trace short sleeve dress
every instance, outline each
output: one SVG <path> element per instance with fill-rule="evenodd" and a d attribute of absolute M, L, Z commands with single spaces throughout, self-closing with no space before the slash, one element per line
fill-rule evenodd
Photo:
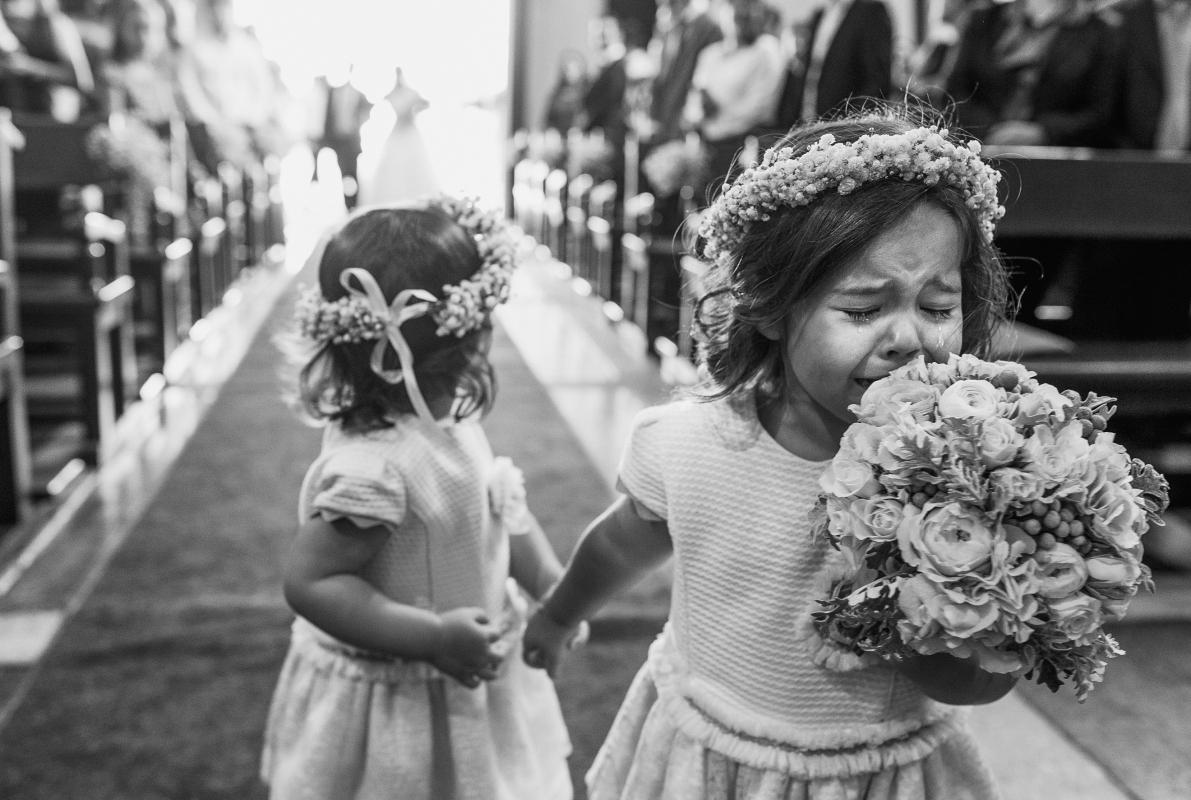
<path fill-rule="evenodd" d="M 482 428 L 474 420 L 436 426 L 409 414 L 398 419 L 393 427 L 360 435 L 345 434 L 336 424 L 326 428 L 321 454 L 308 470 L 300 496 L 300 521 L 321 515 L 326 520 L 345 518 L 362 527 L 385 526 L 391 535 L 361 573 L 379 592 L 398 602 L 439 612 L 467 606 L 486 608 L 492 620 L 499 620 L 509 652 L 499 678 L 470 690 L 426 663 L 406 661 L 349 647 L 298 616 L 269 714 L 262 764 L 262 778 L 270 785 L 272 798 L 428 799 L 447 796 L 455 800 L 570 800 L 572 789 L 566 760 L 571 748 L 553 685 L 544 672 L 524 666 L 519 647 L 526 606 L 509 584 L 509 536 L 525 503 L 507 459 L 494 459 Z"/>
<path fill-rule="evenodd" d="M 627 695 L 587 779 L 590 800 L 642 800 L 649 798 L 736 800 L 986 800 L 997 797 L 996 787 L 970 736 L 962 710 L 934 702 L 884 664 L 862 660 L 819 638 L 810 620 L 816 601 L 843 572 L 839 557 L 824 540 L 811 538 L 807 516 L 818 494 L 817 480 L 827 462 L 810 462 L 791 454 L 764 432 L 751 403 L 683 401 L 644 410 L 637 416 L 619 472 L 620 488 L 634 499 L 641 513 L 666 519 L 674 544 L 674 579 L 670 617 Z"/>

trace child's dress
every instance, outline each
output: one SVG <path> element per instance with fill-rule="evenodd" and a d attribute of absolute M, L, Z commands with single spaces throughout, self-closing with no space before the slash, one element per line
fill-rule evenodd
<path fill-rule="evenodd" d="M 507 460 L 495 460 L 480 425 L 472 420 L 438 427 L 406 414 L 392 428 L 361 435 L 347 435 L 335 424 L 325 430 L 322 453 L 307 472 L 300 498 L 301 520 L 346 518 L 365 528 L 383 522 L 392 534 L 365 569 L 362 577 L 395 601 L 440 612 L 467 606 L 482 607 L 505 631 L 510 648 L 499 678 L 471 690 L 424 662 L 408 662 L 346 646 L 299 617 L 270 710 L 261 771 L 273 798 L 449 800 L 568 800 L 573 795 L 566 759 L 571 747 L 552 684 L 544 672 L 523 665 L 519 643 L 525 609 L 509 591 L 509 523 L 524 495 L 509 491 Z"/>
<path fill-rule="evenodd" d="M 590 800 L 857 800 L 984 800 L 998 796 L 992 778 L 980 759 L 960 709 L 934 702 L 886 665 L 866 663 L 817 637 L 809 616 L 841 567 L 840 558 L 824 540 L 811 540 L 807 515 L 819 491 L 817 481 L 827 462 L 809 462 L 788 452 L 763 430 L 753 409 L 723 400 L 711 403 L 683 402 L 647 409 L 638 415 L 620 470 L 620 484 L 643 517 L 667 519 L 676 555 L 670 619 L 632 685 L 587 778 Z"/>

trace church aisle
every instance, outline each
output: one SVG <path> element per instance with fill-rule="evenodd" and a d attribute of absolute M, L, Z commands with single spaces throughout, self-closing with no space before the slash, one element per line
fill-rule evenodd
<path fill-rule="evenodd" d="M 88 599 L 67 618 L 60 636 L 33 672 L 0 671 L 0 691 L 19 679 L 28 691 L 7 722 L 0 721 L 0 798 L 263 798 L 255 773 L 265 710 L 288 639 L 289 612 L 280 594 L 280 560 L 293 530 L 300 477 L 318 449 L 318 431 L 304 426 L 280 401 L 279 355 L 269 338 L 287 320 L 299 275 L 285 291 L 147 509 L 109 563 Z M 633 411 L 666 398 L 654 362 L 631 356 L 593 298 L 574 293 L 557 263 L 533 258 L 518 280 L 516 297 L 500 314 L 492 355 L 500 380 L 500 399 L 485 424 L 496 453 L 511 456 L 526 472 L 530 505 L 564 558 L 585 526 L 611 499 L 615 460 Z M 1184 726 L 1177 710 L 1191 679 L 1169 662 L 1171 645 L 1184 641 L 1188 625 L 1176 617 L 1159 626 L 1132 626 L 1121 636 L 1132 653 L 1117 664 L 1086 706 L 1032 687 L 974 712 L 974 726 L 1006 791 L 1013 800 L 1175 798 L 1188 771 L 1171 753 Z M 592 643 L 563 662 L 557 686 L 575 747 L 571 770 L 581 799 L 583 777 L 667 609 L 668 575 L 653 575 L 597 620 Z M 33 569 L 9 597 L 50 599 L 64 587 Z M 1169 747 L 1153 746 L 1155 737 L 1170 739 Z"/>

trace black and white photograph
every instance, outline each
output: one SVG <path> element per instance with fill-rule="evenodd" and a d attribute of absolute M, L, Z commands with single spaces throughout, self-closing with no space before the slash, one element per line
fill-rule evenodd
<path fill-rule="evenodd" d="M 1191 0 L 0 0 L 0 797 L 4 800 L 1191 800 Z"/>

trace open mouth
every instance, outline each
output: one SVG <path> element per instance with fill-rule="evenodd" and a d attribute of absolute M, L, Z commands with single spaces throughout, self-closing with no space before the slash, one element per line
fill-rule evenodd
<path fill-rule="evenodd" d="M 860 385 L 861 387 L 866 389 L 874 383 L 876 379 L 860 378 L 861 379 L 856 379 L 856 383 Z"/>

